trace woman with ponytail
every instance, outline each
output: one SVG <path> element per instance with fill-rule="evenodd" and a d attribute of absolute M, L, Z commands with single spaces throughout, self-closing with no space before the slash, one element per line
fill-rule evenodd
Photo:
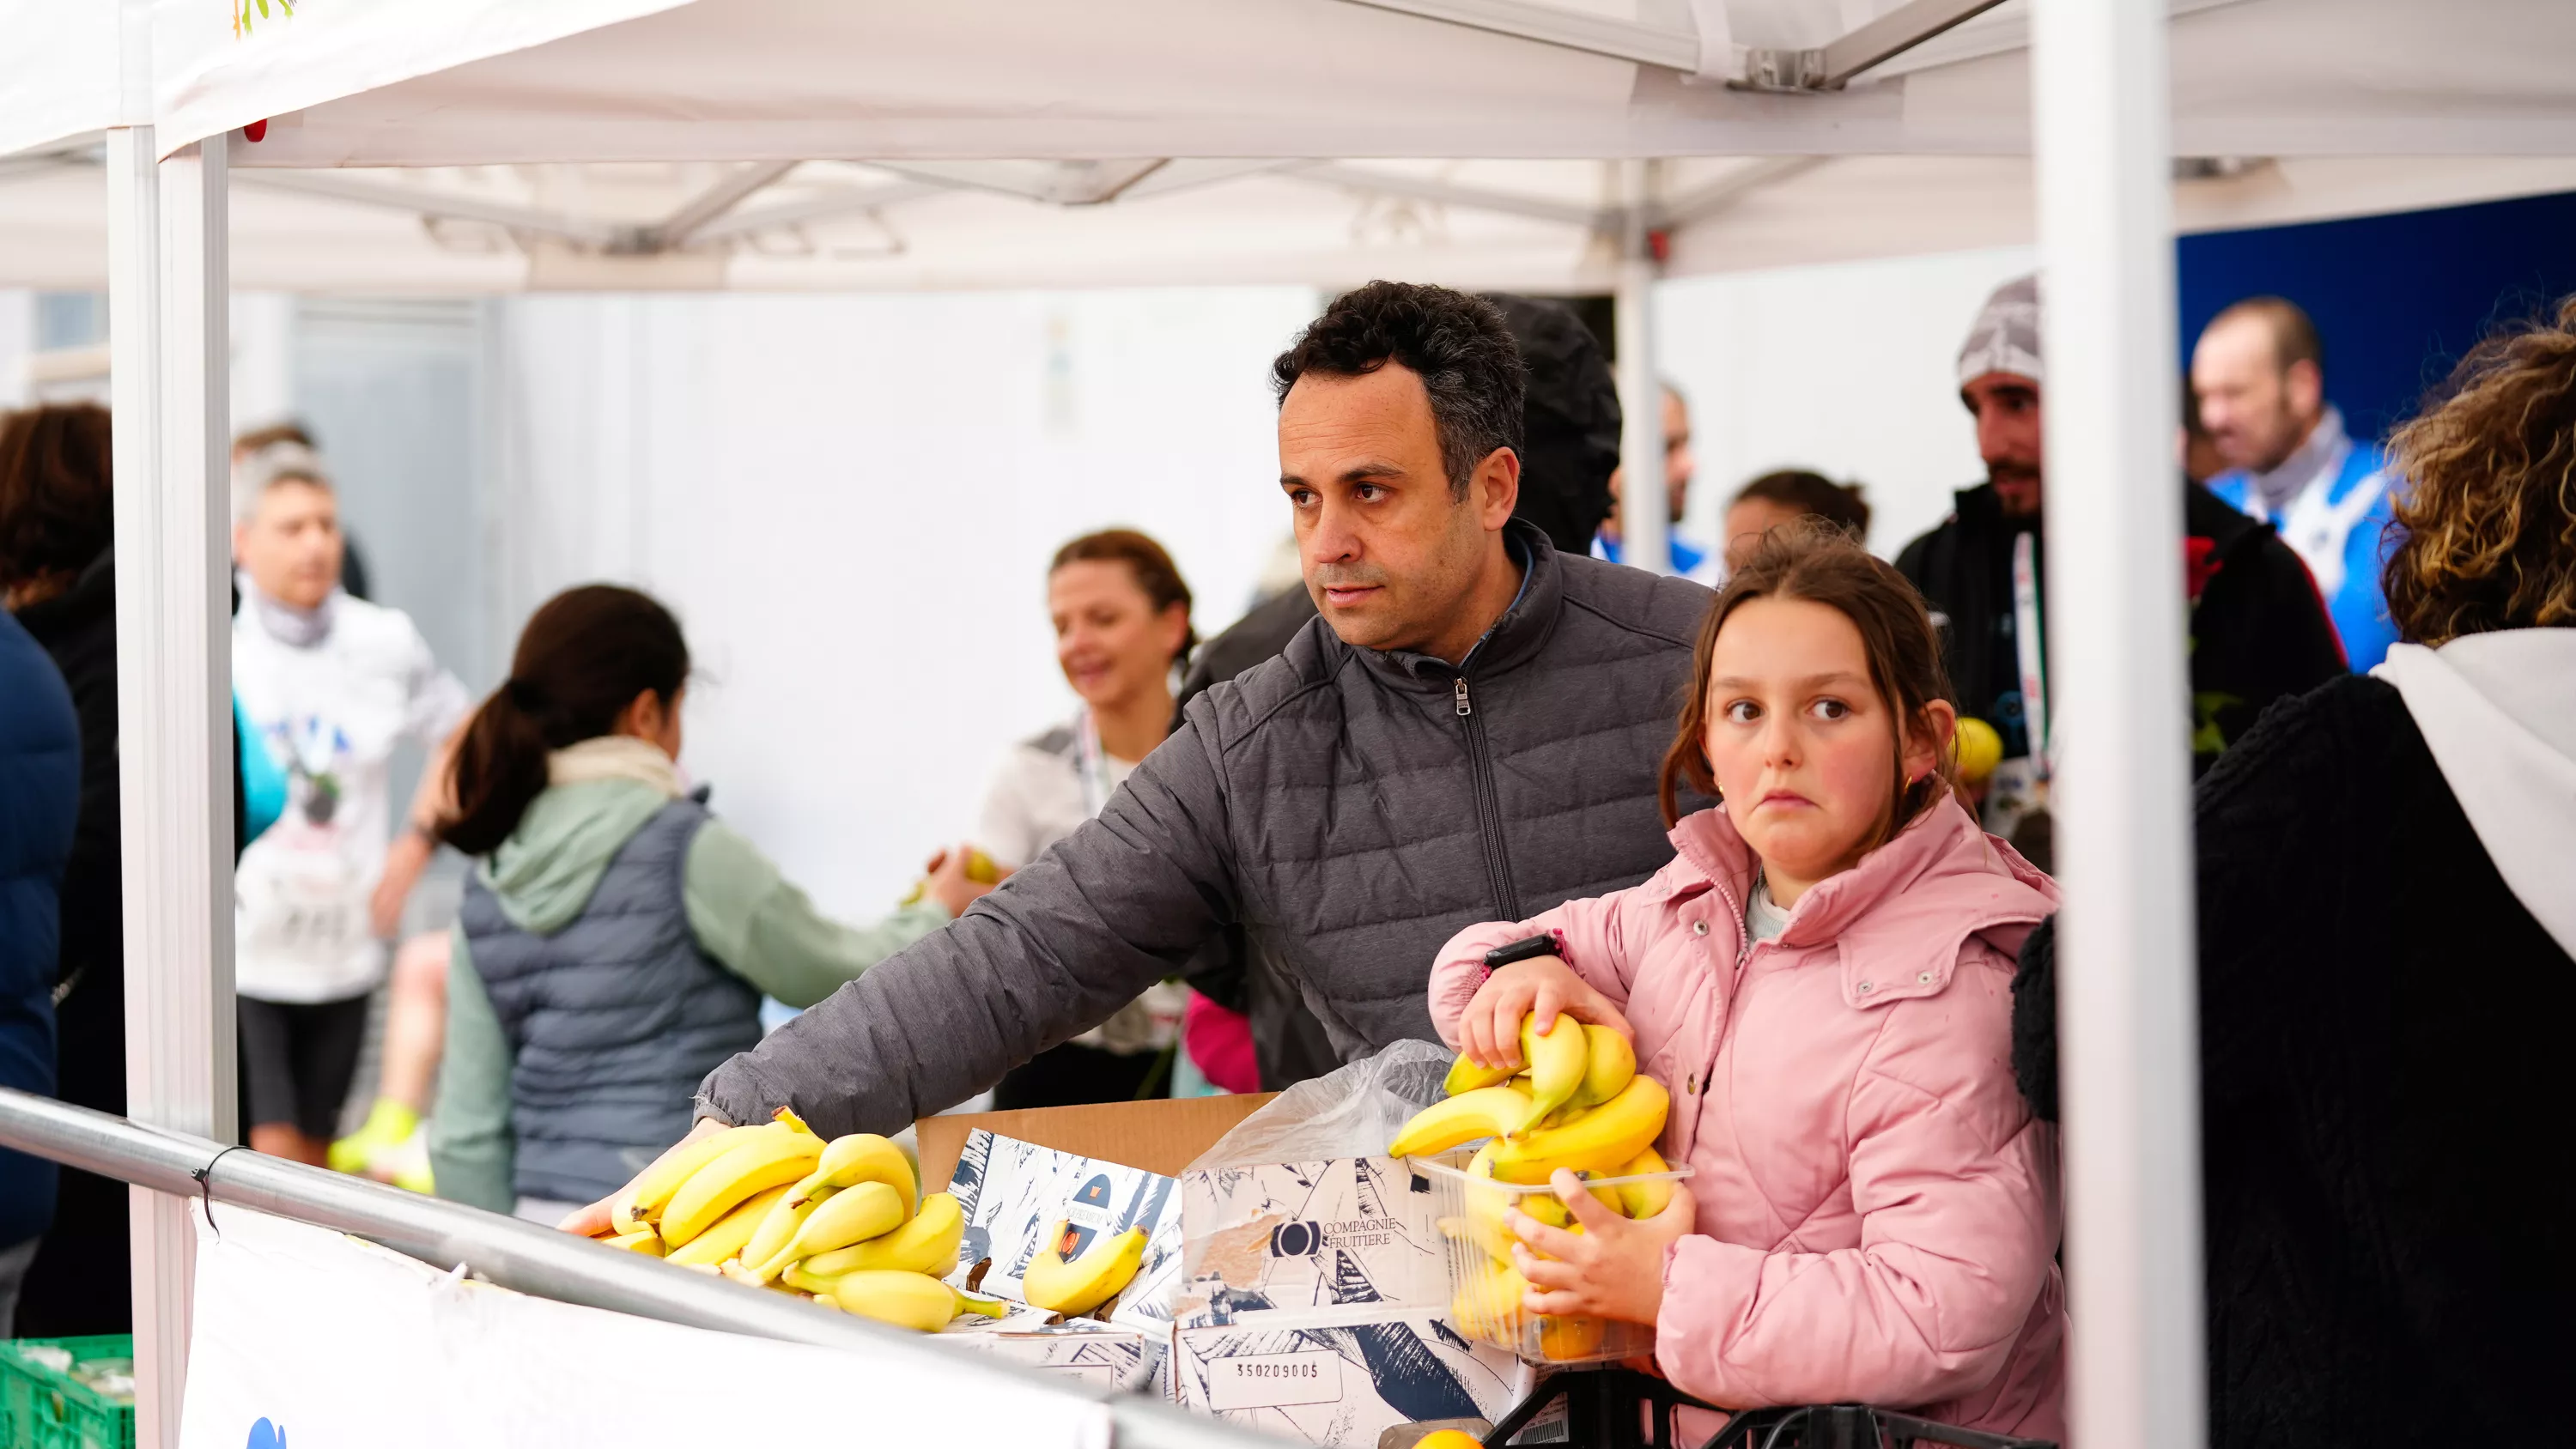
<path fill-rule="evenodd" d="M 962 850 L 937 862 L 924 898 L 865 930 L 823 919 L 800 889 L 681 785 L 676 767 L 690 655 L 676 620 L 658 602 L 635 590 L 594 584 L 562 593 L 537 610 L 521 636 L 509 678 L 475 712 L 456 747 L 442 840 L 477 858 L 452 941 L 446 1051 L 429 1145 L 440 1195 L 549 1222 L 616 1189 L 689 1129 L 696 1087 L 706 1072 L 758 1042 L 761 994 L 807 1007 L 959 912 L 987 888 L 966 879 Z"/>

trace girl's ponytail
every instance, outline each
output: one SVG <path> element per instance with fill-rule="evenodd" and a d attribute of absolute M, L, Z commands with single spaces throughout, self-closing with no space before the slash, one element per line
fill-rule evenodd
<path fill-rule="evenodd" d="M 455 751 L 451 770 L 455 815 L 440 822 L 439 837 L 446 843 L 472 856 L 489 855 L 514 831 L 526 808 L 546 786 L 548 748 L 540 722 L 520 704 L 515 680 L 496 690 L 474 713 Z"/>
<path fill-rule="evenodd" d="M 687 646 L 674 617 L 641 591 L 593 584 L 569 590 L 537 609 L 522 634 L 508 680 L 481 704 L 458 743 L 452 767 L 453 812 L 438 825 L 441 840 L 472 856 L 489 855 L 513 834 L 530 803 L 548 786 L 548 754 L 584 740 L 610 734 L 636 696 L 650 691 L 668 707 L 675 699 L 690 673 Z"/>

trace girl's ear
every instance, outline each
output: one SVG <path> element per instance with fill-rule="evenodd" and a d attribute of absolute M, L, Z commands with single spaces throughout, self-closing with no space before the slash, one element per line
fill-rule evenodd
<path fill-rule="evenodd" d="M 610 732 L 651 742 L 659 739 L 665 727 L 668 707 L 659 695 L 648 688 L 639 692 L 620 713 Z"/>
<path fill-rule="evenodd" d="M 1910 734 L 1902 760 L 1905 778 L 1909 784 L 1920 780 L 1953 758 L 1957 716 L 1956 708 L 1949 701 L 1936 699 L 1925 704 L 1917 728 Z"/>

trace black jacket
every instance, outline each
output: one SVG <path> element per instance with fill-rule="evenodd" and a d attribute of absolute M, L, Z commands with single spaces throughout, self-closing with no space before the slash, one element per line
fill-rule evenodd
<path fill-rule="evenodd" d="M 1962 714 L 1988 721 L 2004 735 L 2009 753 L 2019 754 L 2020 717 L 1998 708 L 1997 699 L 2012 666 L 2006 629 L 2012 618 L 2009 567 L 2015 535 L 2037 523 L 2006 518 L 1996 489 L 1990 483 L 1957 492 L 1952 517 L 1907 545 L 1897 559 L 1897 568 L 1919 589 L 1939 628 L 1946 672 Z M 2045 554 L 2037 552 L 2044 589 Z"/>
<path fill-rule="evenodd" d="M 2546 1186 L 2566 1154 L 2565 1025 L 2576 1016 L 2576 965 L 2509 891 L 2449 789 L 2396 689 L 2377 679 L 2347 676 L 2275 708 L 2203 778 L 2196 793 L 2198 958 L 2212 1449 L 2349 1449 L 2561 1443 L 2576 1271 L 2563 1194 Z M 2045 925 L 2026 945 L 2015 1000 L 2015 1068 L 2041 1116 L 2057 1116 L 2054 929 Z"/>
<path fill-rule="evenodd" d="M 2205 770 L 2227 744 L 2242 737 L 2271 702 L 2302 693 L 2346 672 L 2345 662 L 2328 614 L 2304 565 L 2268 525 L 2230 507 L 2201 485 L 2186 483 L 2181 566 L 2195 593 L 2190 628 L 2189 669 L 2196 769 Z M 1994 696 L 2012 661 L 2003 656 L 2010 610 L 2009 557 L 2018 523 L 2005 518 L 1991 484 L 1957 493 L 1954 516 L 1907 546 L 1897 566 L 1919 588 L 1941 624 L 1945 668 L 1963 712 L 2004 727 L 1993 715 Z M 2044 548 L 2037 553 L 2043 588 L 2047 569 Z"/>
<path fill-rule="evenodd" d="M 111 550 L 86 567 L 70 592 L 20 610 L 16 618 L 45 648 L 70 687 L 81 733 L 80 809 L 72 851 L 64 869 L 61 898 L 60 975 L 71 989 L 56 1008 L 59 1099 L 120 1116 L 126 1108 L 120 809 L 114 570 Z M 26 1337 L 57 1337 L 130 1332 L 128 1192 L 123 1183 L 67 1168 L 61 1172 L 54 1226 L 47 1232 L 22 1294 L 16 1331 Z"/>
<path fill-rule="evenodd" d="M 1220 1005 L 1249 1017 L 1261 1088 L 1275 1091 L 1336 1069 L 1342 1064 L 1320 1022 L 1305 1008 L 1294 983 L 1284 979 L 1277 967 L 1258 958 L 1248 933 L 1239 925 L 1228 925 L 1219 939 L 1200 952 L 1183 975 L 1190 985 Z M 1258 603 L 1234 624 L 1203 645 L 1190 664 L 1178 696 L 1174 728 L 1178 730 L 1191 701 L 1206 690 L 1272 658 L 1319 615 L 1317 607 L 1301 585 Z"/>
<path fill-rule="evenodd" d="M 1461 928 L 1636 884 L 1671 858 L 1655 792 L 1709 593 L 1696 584 L 1555 552 L 1537 528 L 1513 521 L 1511 543 L 1530 563 L 1524 592 L 1460 669 L 1425 655 L 1358 650 L 1315 620 L 1279 656 L 1194 699 L 1182 727 L 1142 762 L 1100 813 L 948 925 L 875 968 L 709 1076 L 700 1098 L 728 1121 L 760 1121 L 791 1102 L 821 1133 L 891 1129 L 971 1095 L 1034 1054 L 1099 1022 L 1233 923 L 1294 983 L 1346 1061 L 1402 1039 L 1432 1039 L 1426 989 L 1435 951 Z"/>
<path fill-rule="evenodd" d="M 2269 524 L 2243 514 L 2198 484 L 2185 485 L 2186 567 L 2198 588 L 2190 629 L 2189 672 L 2193 692 L 2195 766 L 2206 771 L 2225 747 L 2244 737 L 2273 701 L 2300 695 L 2348 672 L 2338 636 L 2307 568 Z"/>

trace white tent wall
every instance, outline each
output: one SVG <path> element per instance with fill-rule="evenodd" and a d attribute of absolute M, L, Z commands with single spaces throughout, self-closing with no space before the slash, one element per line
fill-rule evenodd
<path fill-rule="evenodd" d="M 479 304 L 340 300 L 237 292 L 232 309 L 232 416 L 237 428 L 305 417 L 339 467 L 349 527 L 367 553 L 378 597 L 412 612 L 443 658 L 478 691 L 496 682 L 526 615 L 556 589 L 595 578 L 631 579 L 672 593 L 709 669 L 692 706 L 691 763 L 793 874 L 839 911 L 875 912 L 933 842 L 971 832 L 982 788 L 1003 748 L 1069 710 L 1041 613 L 1041 570 L 1052 547 L 1087 528 L 1132 522 L 1171 546 L 1198 595 L 1203 636 L 1235 617 L 1286 526 L 1276 495 L 1266 364 L 1321 300 L 1305 287 L 833 296 L 659 295 L 524 297 Z M 1796 465 L 1867 487 L 1874 549 L 1890 558 L 1983 473 L 1951 369 L 1958 342 L 1989 289 L 2035 264 L 2027 247 L 1668 280 L 1656 292 L 1658 368 L 1692 399 L 1698 477 L 1683 536 L 1714 545 L 1730 495 L 1756 473 Z M 0 289 L 0 406 L 12 402 L 10 358 L 34 346 L 36 293 Z M 771 748 L 779 728 L 809 737 Z"/>
<path fill-rule="evenodd" d="M 1954 358 L 1976 312 L 1995 285 L 2036 267 L 2033 250 L 2013 247 L 1889 261 L 1871 261 L 1667 281 L 1657 289 L 1658 368 L 1691 400 L 1696 479 L 1681 535 L 1703 546 L 1719 546 L 1726 504 L 1744 481 L 1775 468 L 1802 467 L 1864 486 L 1873 513 L 1868 543 L 1888 558 L 1948 514 L 1954 491 L 1984 479 L 1971 419 L 1959 403 Z"/>
<path fill-rule="evenodd" d="M 869 920 L 891 908 L 932 848 L 970 835 L 988 782 L 1007 748 L 1070 713 L 1044 610 L 1045 561 L 1065 539 L 1102 526 L 1135 525 L 1170 547 L 1194 592 L 1203 636 L 1236 617 L 1288 524 L 1277 481 L 1267 365 L 1318 304 L 1306 288 L 792 298 L 708 297 L 526 298 L 498 305 L 502 367 L 494 628 L 512 634 L 534 606 L 564 586 L 607 578 L 650 588 L 680 613 L 702 673 L 688 704 L 686 766 L 716 787 L 715 804 L 833 913 Z"/>
<path fill-rule="evenodd" d="M 0 410 L 22 406 L 31 399 L 28 365 L 34 350 L 35 316 L 35 295 L 24 289 L 0 289 Z"/>

